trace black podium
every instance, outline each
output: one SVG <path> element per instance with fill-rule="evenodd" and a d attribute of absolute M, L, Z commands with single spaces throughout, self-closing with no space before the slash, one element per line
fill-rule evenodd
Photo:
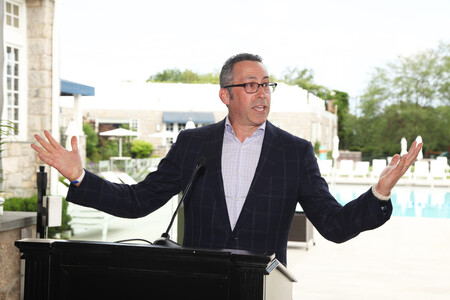
<path fill-rule="evenodd" d="M 292 284 L 297 280 L 288 270 L 271 255 L 264 255 L 238 250 L 211 250 L 180 248 L 170 248 L 141 244 L 134 244 L 38 239 L 24 239 L 15 242 L 25 260 L 25 286 L 24 299 L 176 299 L 287 299 L 292 300 Z"/>

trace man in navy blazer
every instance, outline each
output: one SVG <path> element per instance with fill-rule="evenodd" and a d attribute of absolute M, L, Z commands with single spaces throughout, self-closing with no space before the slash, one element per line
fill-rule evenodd
<path fill-rule="evenodd" d="M 240 54 L 230 58 L 222 68 L 220 98 L 230 111 L 226 119 L 204 127 L 182 131 L 167 155 L 160 163 L 157 170 L 149 174 L 142 182 L 132 186 L 111 183 L 82 168 L 76 138 L 72 139 L 72 152 L 61 147 L 48 132 L 44 132 L 48 142 L 39 136 L 34 135 L 42 147 L 32 145 L 41 160 L 55 168 L 72 183 L 66 199 L 77 204 L 92 207 L 120 217 L 135 218 L 144 216 L 161 207 L 172 197 L 185 189 L 199 159 L 204 157 L 205 163 L 184 205 L 185 213 L 185 228 L 183 243 L 185 247 L 220 249 L 242 249 L 270 254 L 275 253 L 278 260 L 286 264 L 288 234 L 297 203 L 301 205 L 307 217 L 325 238 L 340 243 L 354 237 L 363 231 L 376 228 L 388 220 L 392 212 L 392 205 L 389 199 L 391 189 L 414 161 L 422 145 L 414 143 L 408 153 L 400 158 L 397 154 L 381 175 L 379 182 L 356 199 L 342 207 L 329 192 L 327 183 L 321 176 L 311 143 L 288 133 L 270 123 L 267 119 L 270 108 L 271 93 L 277 85 L 270 82 L 268 74 L 259 56 L 248 54 Z M 235 188 L 223 173 L 236 174 L 247 169 L 251 170 L 242 184 L 245 196 L 236 208 L 230 199 Z M 246 159 L 239 156 L 229 165 L 229 149 L 235 149 L 252 142 L 251 153 L 238 152 Z M 249 166 L 247 159 L 253 162 Z"/>

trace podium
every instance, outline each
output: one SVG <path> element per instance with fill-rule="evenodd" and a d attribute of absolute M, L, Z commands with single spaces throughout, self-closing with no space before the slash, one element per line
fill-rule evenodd
<path fill-rule="evenodd" d="M 292 284 L 297 280 L 273 255 L 266 255 L 240 250 L 218 250 L 182 248 L 171 248 L 142 244 L 36 239 L 23 239 L 15 242 L 25 261 L 25 284 L 24 299 L 181 299 L 287 299 L 292 300 Z"/>

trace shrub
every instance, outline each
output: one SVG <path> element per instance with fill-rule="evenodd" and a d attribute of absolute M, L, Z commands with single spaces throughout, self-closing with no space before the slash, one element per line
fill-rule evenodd
<path fill-rule="evenodd" d="M 153 146 L 151 143 L 141 140 L 133 140 L 131 148 L 131 151 L 133 158 L 149 158 L 153 150 Z"/>
<path fill-rule="evenodd" d="M 15 197 L 6 199 L 6 200 L 3 206 L 5 211 L 20 211 L 37 212 L 37 195 L 29 198 L 23 198 Z M 57 233 L 62 233 L 66 231 L 71 230 L 69 223 L 71 219 L 70 215 L 67 213 L 68 203 L 65 198 L 63 198 L 62 207 L 62 215 L 61 226 L 57 227 L 48 227 L 48 238 L 54 238 Z"/>

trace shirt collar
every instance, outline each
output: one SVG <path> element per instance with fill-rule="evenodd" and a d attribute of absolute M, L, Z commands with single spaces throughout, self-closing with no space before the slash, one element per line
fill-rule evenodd
<path fill-rule="evenodd" d="M 259 126 L 257 130 L 252 134 L 252 136 L 256 136 L 264 133 L 265 132 L 266 124 L 267 121 L 265 122 Z M 225 130 L 230 133 L 232 133 L 234 136 L 234 131 L 229 120 L 228 114 L 225 122 Z"/>

